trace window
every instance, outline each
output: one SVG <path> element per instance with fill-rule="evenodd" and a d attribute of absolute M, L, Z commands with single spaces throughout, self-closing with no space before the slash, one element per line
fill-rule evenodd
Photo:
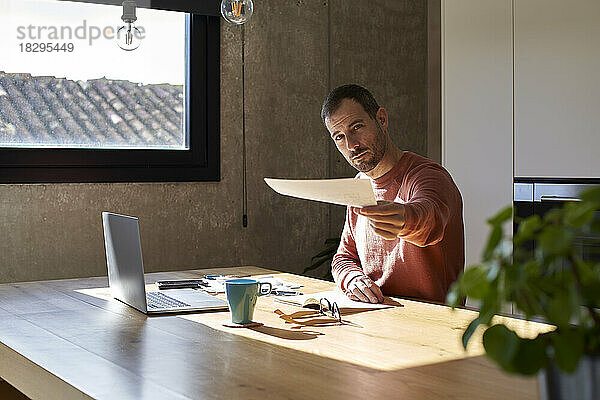
<path fill-rule="evenodd" d="M 219 180 L 219 18 L 169 11 L 137 9 L 138 25 L 142 40 L 140 48 L 130 53 L 117 48 L 114 38 L 120 22 L 121 8 L 117 6 L 37 0 L 0 0 L 0 32 L 6 39 L 0 45 L 3 56 L 0 60 L 0 183 L 64 182 L 188 181 Z"/>

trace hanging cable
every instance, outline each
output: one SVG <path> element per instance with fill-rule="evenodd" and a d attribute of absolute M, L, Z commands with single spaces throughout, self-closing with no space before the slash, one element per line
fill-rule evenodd
<path fill-rule="evenodd" d="M 245 26 L 241 25 L 241 46 L 242 50 L 241 59 L 242 69 L 241 73 L 242 89 L 242 167 L 243 171 L 242 182 L 242 200 L 243 226 L 245 229 L 248 225 L 248 219 L 247 214 L 248 210 L 247 203 L 248 196 L 247 191 L 247 183 L 246 148 L 246 138 L 245 109 Z"/>

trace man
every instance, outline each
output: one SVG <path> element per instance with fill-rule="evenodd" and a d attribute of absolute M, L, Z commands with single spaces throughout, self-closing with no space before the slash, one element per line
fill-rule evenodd
<path fill-rule="evenodd" d="M 392 143 L 388 129 L 388 118 L 386 110 L 380 107 L 369 91 L 357 85 L 344 85 L 333 90 L 322 105 L 321 116 L 337 148 L 351 165 L 359 171 L 357 178 L 370 178 L 378 205 L 360 208 L 348 207 L 345 224 L 339 247 L 332 263 L 332 273 L 336 282 L 348 297 L 354 300 L 374 303 L 383 301 L 383 294 L 424 299 L 443 303 L 449 287 L 464 267 L 464 233 L 461 195 L 448 172 L 440 165 L 416 154 L 401 150 Z"/>

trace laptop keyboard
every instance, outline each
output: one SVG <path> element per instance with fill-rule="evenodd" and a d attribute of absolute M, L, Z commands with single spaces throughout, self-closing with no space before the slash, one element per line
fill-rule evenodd
<path fill-rule="evenodd" d="M 175 299 L 161 292 L 147 292 L 147 305 L 149 309 L 179 308 L 184 307 L 189 307 L 190 305 Z"/>

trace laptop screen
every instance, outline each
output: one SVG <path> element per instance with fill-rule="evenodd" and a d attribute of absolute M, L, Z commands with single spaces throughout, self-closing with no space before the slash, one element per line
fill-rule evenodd
<path fill-rule="evenodd" d="M 143 312 L 147 311 L 146 297 L 141 246 L 138 219 L 133 217 L 106 212 L 102 212 L 102 215 L 109 283 L 113 297 Z"/>

